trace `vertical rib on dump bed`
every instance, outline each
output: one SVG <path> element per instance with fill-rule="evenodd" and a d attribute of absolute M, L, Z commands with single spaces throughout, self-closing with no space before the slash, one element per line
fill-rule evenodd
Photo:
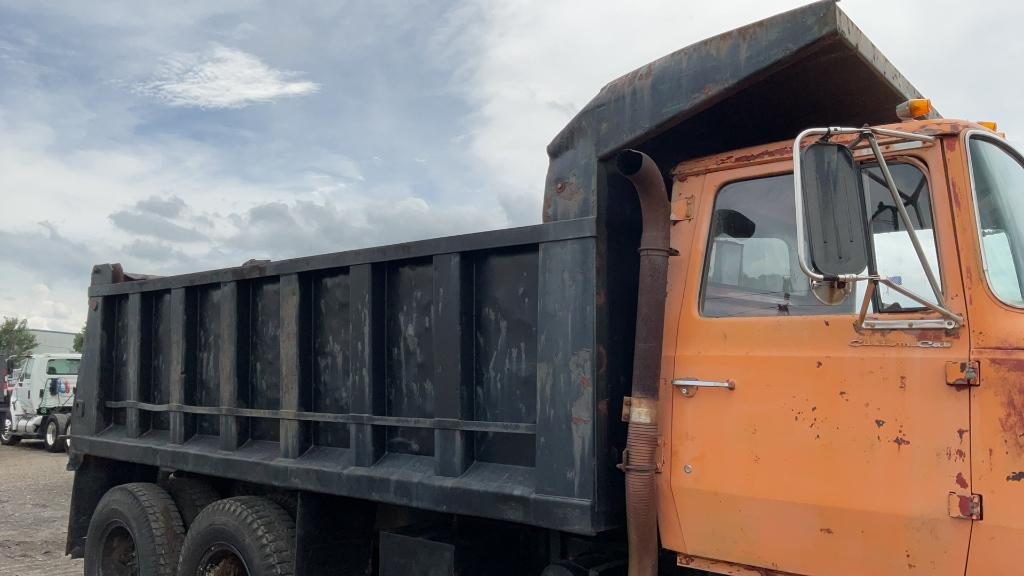
<path fill-rule="evenodd" d="M 604 413 L 609 393 L 599 363 L 595 310 L 597 262 L 594 219 L 571 221 L 156 279 L 110 282 L 112 267 L 97 267 L 92 288 L 85 357 L 76 409 L 75 450 L 86 454 L 298 489 L 515 521 L 584 533 L 600 531 L 616 523 L 613 511 L 597 505 L 597 450 L 609 450 Z"/>

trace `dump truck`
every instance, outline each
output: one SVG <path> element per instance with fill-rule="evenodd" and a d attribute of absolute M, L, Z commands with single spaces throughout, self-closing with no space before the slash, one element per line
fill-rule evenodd
<path fill-rule="evenodd" d="M 837 7 L 825 0 L 686 47 L 609 83 L 551 142 L 541 224 L 161 278 L 140 277 L 110 263 L 93 268 L 85 346 L 74 410 L 70 467 L 75 473 L 66 552 L 85 559 L 86 575 L 267 574 L 634 576 L 707 573 L 739 575 L 995 575 L 1017 573 L 1016 545 L 1024 539 L 1024 195 L 1024 159 L 990 123 L 944 119 Z"/>

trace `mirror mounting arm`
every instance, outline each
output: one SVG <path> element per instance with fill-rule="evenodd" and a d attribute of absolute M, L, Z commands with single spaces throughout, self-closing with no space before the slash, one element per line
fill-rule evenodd
<path fill-rule="evenodd" d="M 794 199 L 796 214 L 797 258 L 801 271 L 813 281 L 842 283 L 846 282 L 869 281 L 856 323 L 859 328 L 864 328 L 870 302 L 879 283 L 942 315 L 947 329 L 954 329 L 963 325 L 963 318 L 946 307 L 943 294 L 931 265 L 927 260 L 919 239 L 912 224 L 876 138 L 880 136 L 923 142 L 935 142 L 932 136 L 879 128 L 828 127 L 807 129 L 799 134 L 793 144 Z M 827 141 L 835 135 L 857 135 L 856 143 L 867 141 L 879 165 L 901 220 L 910 238 L 936 299 L 937 303 L 932 303 L 904 288 L 895 284 L 891 279 L 874 274 L 863 276 L 855 274 L 826 275 L 816 271 L 810 266 L 807 252 L 806 217 L 804 211 L 804 195 L 801 174 L 801 144 L 807 138 L 816 135 Z"/>
<path fill-rule="evenodd" d="M 872 150 L 882 172 L 894 204 L 920 262 L 927 279 L 938 303 L 944 303 L 944 298 L 941 289 L 931 265 L 928 261 L 916 231 L 907 212 L 892 175 L 881 151 L 874 134 L 869 131 L 865 136 Z"/>

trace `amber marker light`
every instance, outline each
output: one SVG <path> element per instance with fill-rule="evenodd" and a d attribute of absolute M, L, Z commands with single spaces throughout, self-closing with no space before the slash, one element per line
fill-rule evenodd
<path fill-rule="evenodd" d="M 902 120 L 909 120 L 926 118 L 931 114 L 932 110 L 930 99 L 910 99 L 897 106 L 896 111 L 897 117 Z"/>

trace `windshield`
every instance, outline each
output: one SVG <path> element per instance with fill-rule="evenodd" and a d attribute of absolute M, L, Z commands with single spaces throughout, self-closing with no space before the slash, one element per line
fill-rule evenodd
<path fill-rule="evenodd" d="M 79 369 L 80 359 L 52 359 L 47 362 L 47 375 L 77 375 Z"/>
<path fill-rule="evenodd" d="M 1006 146 L 988 138 L 975 136 L 970 139 L 969 150 L 984 266 L 989 284 L 995 296 L 1011 306 L 1024 307 L 1021 290 L 1024 285 L 1024 222 L 1021 218 L 1024 214 L 1024 167 L 1018 157 Z"/>

